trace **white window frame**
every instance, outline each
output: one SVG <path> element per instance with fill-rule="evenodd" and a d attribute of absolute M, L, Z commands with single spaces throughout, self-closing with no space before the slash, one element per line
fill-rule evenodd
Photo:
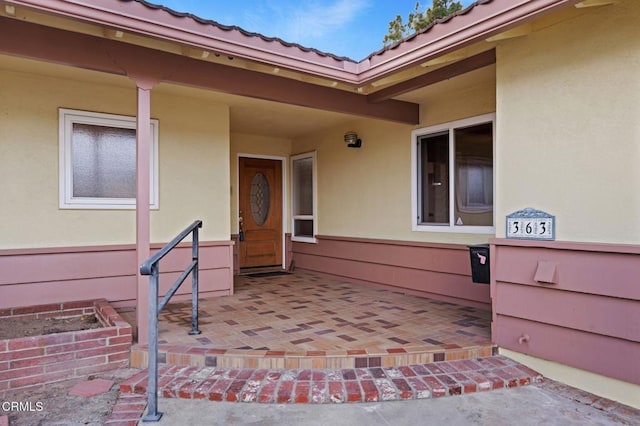
<path fill-rule="evenodd" d="M 73 188 L 72 136 L 74 123 L 129 129 L 136 129 L 136 117 L 59 108 L 59 208 L 64 209 L 136 209 L 136 198 L 73 197 Z M 152 142 L 150 146 L 150 209 L 159 209 L 158 182 L 158 120 L 151 119 L 151 132 Z"/>
<path fill-rule="evenodd" d="M 292 156 L 290 161 L 291 191 L 291 240 L 297 242 L 316 243 L 317 227 L 317 160 L 316 153 L 314 150 L 313 152 L 305 153 Z M 295 198 L 294 185 L 294 161 L 311 157 L 312 161 L 312 189 L 313 211 L 313 215 L 295 215 L 294 212 Z M 301 236 L 295 235 L 295 220 L 313 220 L 313 237 Z"/>
<path fill-rule="evenodd" d="M 427 232 L 469 233 L 482 234 L 495 234 L 496 216 L 495 218 L 496 192 L 496 168 L 495 113 L 477 116 L 442 124 L 414 130 L 411 134 L 411 156 L 412 166 L 411 171 L 412 231 Z M 492 122 L 493 136 L 493 192 L 494 196 L 493 205 L 493 226 L 473 226 L 455 225 L 455 199 L 456 195 L 455 180 L 456 173 L 455 162 L 455 129 L 481 124 Z M 449 224 L 427 224 L 419 222 L 419 209 L 422 191 L 420 180 L 421 175 L 420 164 L 420 154 L 417 148 L 419 138 L 432 134 L 448 131 L 449 135 Z"/>

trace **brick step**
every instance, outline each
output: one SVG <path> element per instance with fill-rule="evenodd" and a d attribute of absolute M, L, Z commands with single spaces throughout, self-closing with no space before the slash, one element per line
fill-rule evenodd
<path fill-rule="evenodd" d="M 541 381 L 543 376 L 529 368 L 502 356 L 447 361 L 403 366 L 342 369 L 250 369 L 164 365 L 159 367 L 159 395 L 169 398 L 206 399 L 213 401 L 275 403 L 305 403 L 324 404 L 350 402 L 369 402 L 433 398 L 522 386 Z M 124 394 L 147 394 L 147 371 L 145 370 L 120 384 L 120 391 Z"/>
<path fill-rule="evenodd" d="M 167 344 L 159 344 L 158 361 L 170 365 L 185 366 L 254 369 L 335 369 L 388 367 L 487 357 L 497 354 L 497 346 L 490 342 L 483 344 L 463 347 L 455 344 L 420 346 L 410 346 L 384 349 L 376 348 L 301 351 L 293 352 L 274 350 L 219 349 L 214 347 Z M 146 368 L 148 360 L 148 347 L 144 345 L 134 345 L 131 350 L 129 366 L 137 368 Z"/>

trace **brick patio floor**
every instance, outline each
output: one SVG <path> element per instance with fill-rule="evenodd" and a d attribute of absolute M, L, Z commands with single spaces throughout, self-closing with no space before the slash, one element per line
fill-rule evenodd
<path fill-rule="evenodd" d="M 338 279 L 308 272 L 297 272 L 293 274 L 265 277 L 236 276 L 234 296 L 205 299 L 199 304 L 201 335 L 188 335 L 191 322 L 191 303 L 171 303 L 161 312 L 159 325 L 160 361 L 171 364 L 219 367 L 278 368 L 328 368 L 381 367 L 493 355 L 493 346 L 490 340 L 490 312 L 479 309 L 346 282 Z M 146 346 L 137 346 L 132 352 L 132 367 L 146 367 Z M 134 311 L 120 311 L 129 321 L 135 320 Z"/>

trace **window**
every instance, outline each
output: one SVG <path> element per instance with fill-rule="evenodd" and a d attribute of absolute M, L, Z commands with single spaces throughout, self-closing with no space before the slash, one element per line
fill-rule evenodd
<path fill-rule="evenodd" d="M 420 231 L 445 232 L 494 233 L 494 208 L 493 129 L 494 115 L 490 114 L 414 131 L 412 135 L 413 213 L 413 229 Z"/>
<path fill-rule="evenodd" d="M 315 242 L 315 237 L 317 228 L 316 211 L 317 200 L 316 191 L 316 158 L 315 152 L 299 155 L 292 157 L 292 241 Z"/>
<path fill-rule="evenodd" d="M 136 196 L 136 122 L 134 117 L 79 111 L 64 109 L 59 109 L 60 137 L 60 208 L 95 209 L 135 209 Z M 152 120 L 151 127 L 152 142 L 151 149 L 150 204 L 151 208 L 158 208 L 158 163 L 157 156 L 158 134 L 158 120 Z"/>

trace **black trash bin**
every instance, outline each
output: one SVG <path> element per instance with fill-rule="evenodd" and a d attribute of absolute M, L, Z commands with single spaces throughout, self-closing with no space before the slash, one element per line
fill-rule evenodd
<path fill-rule="evenodd" d="M 486 284 L 490 284 L 490 267 L 489 244 L 481 244 L 479 245 L 468 246 L 470 250 L 470 254 L 472 277 L 472 281 L 475 283 Z"/>

